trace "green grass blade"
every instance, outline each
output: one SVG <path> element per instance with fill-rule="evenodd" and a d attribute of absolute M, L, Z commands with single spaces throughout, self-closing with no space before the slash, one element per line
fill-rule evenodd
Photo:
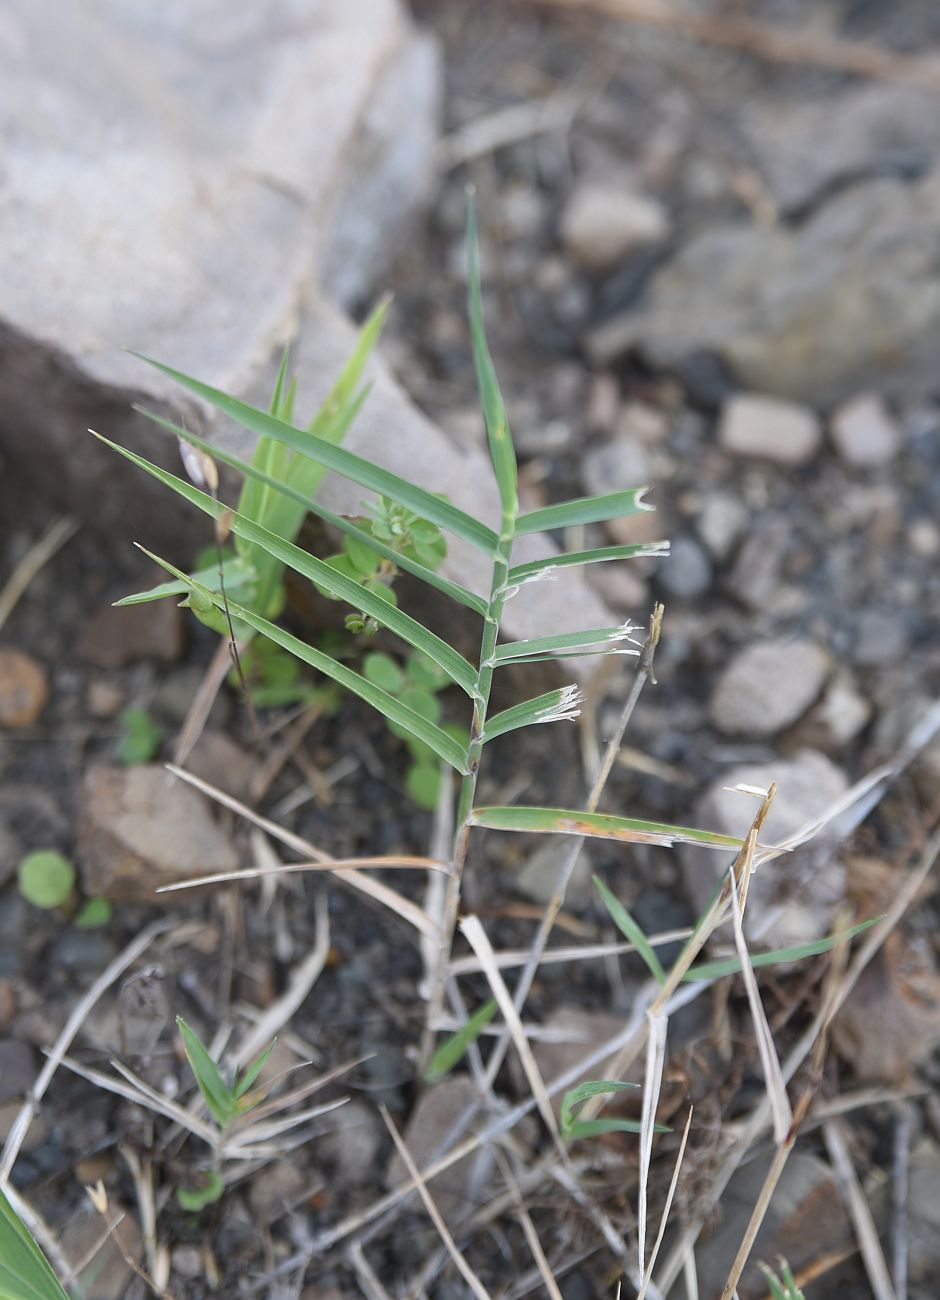
<path fill-rule="evenodd" d="M 425 1082 L 430 1083 L 436 1082 L 447 1075 L 463 1057 L 471 1043 L 477 1039 L 496 1013 L 497 1005 L 495 999 L 490 999 L 479 1008 L 458 1031 L 450 1035 L 431 1057 L 425 1075 Z"/>
<path fill-rule="evenodd" d="M 337 660 L 307 644 L 285 630 L 230 600 L 228 606 L 233 616 L 368 703 L 387 719 L 397 723 L 411 735 L 422 741 L 460 774 L 465 774 L 465 749 L 445 731 Z M 219 593 L 195 586 L 186 576 L 167 561 L 144 549 L 140 548 L 152 560 L 174 576 L 184 581 L 207 598 L 220 610 L 224 611 L 224 603 Z"/>
<path fill-rule="evenodd" d="M 476 688 L 477 673 L 470 663 L 452 647 L 417 621 L 378 595 L 292 543 L 287 541 L 236 512 L 230 512 L 225 505 L 193 485 L 115 443 L 95 435 L 214 519 L 227 514 L 232 533 L 255 544 L 263 551 L 357 609 L 368 614 L 436 662 L 449 677 L 471 696 Z"/>
<path fill-rule="evenodd" d="M 654 509 L 641 501 L 648 487 L 640 487 L 599 496 L 582 498 L 536 510 L 518 517 L 516 529 L 517 535 L 562 528 L 575 525 L 603 521 Z"/>
<path fill-rule="evenodd" d="M 135 407 L 161 428 L 206 451 L 218 461 L 248 476 L 265 482 L 278 493 L 300 504 L 303 508 L 338 530 L 361 541 L 405 571 L 482 616 L 486 611 L 486 600 L 453 581 L 394 550 L 358 527 L 351 520 L 336 514 L 291 484 L 277 481 L 247 462 L 216 447 L 210 442 L 141 407 Z"/>
<path fill-rule="evenodd" d="M 468 274 L 468 307 L 473 354 L 491 461 L 497 481 L 504 515 L 515 516 L 518 508 L 517 491 L 517 464 L 505 409 L 484 329 L 481 295 L 478 236 L 474 203 L 471 195 L 468 203 L 467 232 Z"/>
<path fill-rule="evenodd" d="M 507 807 L 481 807 L 473 810 L 468 819 L 471 824 L 494 829 L 530 833 L 561 833 L 626 842 L 651 844 L 670 847 L 683 842 L 726 851 L 740 849 L 743 840 L 708 831 L 610 815 L 552 808 L 511 806 Z"/>
<path fill-rule="evenodd" d="M 235 1100 L 240 1100 L 260 1075 L 271 1056 L 277 1041 L 275 1039 L 256 1059 L 245 1071 L 244 1075 L 236 1081 L 232 1094 Z"/>
<path fill-rule="evenodd" d="M 612 893 L 598 876 L 594 874 L 593 882 L 603 902 L 616 926 L 634 946 L 656 980 L 662 985 L 666 983 L 666 975 L 657 955 L 643 930 L 624 906 Z"/>
<path fill-rule="evenodd" d="M 173 581 L 158 584 L 147 591 L 126 596 L 115 602 L 116 607 L 140 604 L 173 596 L 186 595 L 189 589 L 186 583 Z M 252 582 L 255 576 L 253 568 L 238 556 L 226 560 L 224 567 L 224 581 L 227 593 L 233 594 L 242 586 Z M 213 590 L 219 589 L 220 581 L 217 563 L 192 573 L 192 580 Z"/>
<path fill-rule="evenodd" d="M 290 348 L 288 344 L 283 348 L 269 407 L 270 413 L 283 419 L 283 410 L 285 389 L 288 383 L 288 373 L 290 358 Z"/>
<path fill-rule="evenodd" d="M 568 1091 L 564 1097 L 560 1112 L 560 1129 L 563 1136 L 573 1140 L 616 1132 L 641 1133 L 642 1121 L 616 1118 L 580 1121 L 575 1118 L 577 1112 L 586 1100 L 595 1096 L 634 1089 L 640 1086 L 629 1082 L 609 1080 L 595 1080 L 585 1082 Z M 654 1132 L 670 1132 L 666 1126 L 654 1125 Z"/>
<path fill-rule="evenodd" d="M 494 664 L 499 665 L 521 659 L 557 653 L 569 653 L 576 654 L 580 651 L 605 642 L 612 650 L 619 643 L 629 639 L 630 632 L 634 630 L 628 622 L 620 626 L 584 630 L 506 643 L 497 646 L 494 657 Z M 639 653 L 639 647 L 634 651 L 624 651 L 628 653 Z"/>
<path fill-rule="evenodd" d="M 68 1300 L 68 1296 L 45 1257 L 15 1212 L 4 1194 L 0 1190 L 0 1300 Z"/>
<path fill-rule="evenodd" d="M 596 1096 L 617 1092 L 637 1089 L 640 1085 L 630 1082 L 607 1080 L 588 1080 L 574 1087 L 565 1094 L 560 1111 L 560 1124 L 563 1133 L 569 1128 L 577 1111 L 584 1102 Z"/>
<path fill-rule="evenodd" d="M 350 479 L 363 487 L 396 500 L 420 516 L 474 545 L 490 556 L 495 553 L 499 539 L 491 528 L 436 495 L 363 458 L 331 444 L 312 433 L 294 428 L 264 412 L 159 362 L 135 353 L 139 357 L 253 433 L 283 443 L 325 467 Z"/>
<path fill-rule="evenodd" d="M 792 962 L 827 952 L 841 942 L 847 942 L 881 920 L 880 916 L 860 923 L 846 930 L 806 944 L 750 955 L 751 966 L 756 967 Z M 736 956 L 693 965 L 682 978 L 687 982 L 714 979 L 740 972 L 742 964 Z"/>
<path fill-rule="evenodd" d="M 484 743 L 510 731 L 527 726 L 575 719 L 579 715 L 582 698 L 579 688 L 572 685 L 553 690 L 509 708 L 486 720 L 483 739 Z"/>
<path fill-rule="evenodd" d="M 182 1037 L 185 1054 L 202 1096 L 212 1116 L 220 1127 L 224 1127 L 232 1117 L 234 1108 L 231 1095 L 210 1055 L 196 1034 L 181 1017 L 177 1017 L 176 1023 Z"/>
<path fill-rule="evenodd" d="M 257 482 L 246 481 L 243 486 L 238 505 L 240 512 L 254 519 L 261 520 L 264 516 L 263 503 L 266 490 Z M 277 418 L 284 419 L 283 400 L 290 355 L 289 346 L 284 346 L 269 407 L 269 413 Z M 254 458 L 261 468 L 270 470 L 270 449 L 279 445 L 267 440 L 259 440 L 254 452 Z"/>
<path fill-rule="evenodd" d="M 603 547 L 564 553 L 524 563 L 510 568 L 507 578 L 507 585 L 511 586 L 531 579 L 542 573 L 548 573 L 557 568 L 577 566 L 646 556 L 661 557 L 669 554 L 670 543 L 666 540 L 643 543 Z"/>
<path fill-rule="evenodd" d="M 571 1140 L 600 1136 L 614 1132 L 622 1132 L 638 1134 L 642 1132 L 642 1121 L 620 1118 L 605 1118 L 580 1121 L 576 1120 L 572 1124 L 566 1135 Z M 654 1124 L 653 1131 L 659 1133 L 665 1133 L 670 1131 L 669 1127 L 659 1124 Z"/>

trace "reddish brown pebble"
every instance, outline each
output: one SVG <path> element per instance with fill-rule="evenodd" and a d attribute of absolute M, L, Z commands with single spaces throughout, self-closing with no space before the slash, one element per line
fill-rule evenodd
<path fill-rule="evenodd" d="M 5 1031 L 10 1025 L 16 1013 L 16 996 L 12 985 L 9 980 L 0 979 L 0 1032 Z"/>
<path fill-rule="evenodd" d="M 49 690 L 47 678 L 44 670 L 33 658 L 23 651 L 3 646 L 0 650 L 0 725 L 10 728 L 21 728 L 31 725 L 38 717 L 48 698 Z"/>

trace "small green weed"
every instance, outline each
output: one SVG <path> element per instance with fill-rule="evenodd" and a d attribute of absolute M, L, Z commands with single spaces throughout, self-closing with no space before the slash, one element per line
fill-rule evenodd
<path fill-rule="evenodd" d="M 18 886 L 20 894 L 31 904 L 43 910 L 72 909 L 76 902 L 77 873 L 72 863 L 56 850 L 37 850 L 27 855 L 21 862 L 18 869 Z M 83 903 L 72 918 L 72 923 L 79 929 L 98 928 L 110 920 L 112 910 L 110 902 L 103 898 L 90 898 Z"/>
<path fill-rule="evenodd" d="M 225 1083 L 215 1063 L 197 1035 L 188 1024 L 178 1017 L 177 1022 L 187 1059 L 207 1108 L 220 1129 L 224 1129 L 235 1119 L 250 1112 L 264 1098 L 263 1090 L 250 1091 L 270 1058 L 275 1044 L 271 1044 L 241 1075 L 236 1070 L 231 1087 Z"/>
<path fill-rule="evenodd" d="M 440 723 L 442 710 L 440 696 L 450 683 L 447 675 L 429 657 L 419 652 L 412 652 L 402 662 L 383 652 L 371 652 L 364 657 L 362 667 L 364 677 L 399 700 L 414 712 L 436 725 Z M 442 777 L 441 763 L 432 749 L 399 723 L 388 721 L 388 729 L 406 743 L 412 759 L 405 772 L 404 783 L 408 794 L 419 807 L 434 810 L 439 799 Z M 468 737 L 466 727 L 444 723 L 441 728 L 460 744 L 466 745 Z"/>
<path fill-rule="evenodd" d="M 780 1271 L 779 1275 L 764 1264 L 759 1265 L 767 1282 L 772 1300 L 805 1300 L 804 1293 L 798 1286 L 787 1261 L 781 1258 L 779 1262 Z"/>
<path fill-rule="evenodd" d="M 149 716 L 146 710 L 135 706 L 122 711 L 119 718 L 121 735 L 115 757 L 118 763 L 128 766 L 149 762 L 156 754 L 165 735 L 165 730 Z"/>
<path fill-rule="evenodd" d="M 29 902 L 40 909 L 51 910 L 66 906 L 71 902 L 76 884 L 76 872 L 73 864 L 59 852 L 52 850 L 38 850 L 29 854 L 21 861 L 18 871 L 18 885 L 21 895 Z"/>
<path fill-rule="evenodd" d="M 244 1072 L 235 1072 L 230 1086 L 225 1082 L 214 1061 L 194 1030 L 178 1016 L 177 1024 L 182 1040 L 185 1054 L 207 1109 L 221 1132 L 225 1131 L 233 1121 L 248 1114 L 264 1099 L 266 1090 L 253 1088 L 270 1057 L 275 1044 L 271 1043 Z M 221 1198 L 225 1189 L 224 1181 L 218 1169 L 213 1168 L 197 1172 L 195 1185 L 177 1187 L 176 1196 L 181 1208 L 196 1213 Z"/>

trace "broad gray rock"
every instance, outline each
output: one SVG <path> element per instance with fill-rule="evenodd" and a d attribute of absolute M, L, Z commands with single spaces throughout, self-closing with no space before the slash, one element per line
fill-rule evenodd
<path fill-rule="evenodd" d="M 766 179 L 774 198 L 784 211 L 801 210 L 838 184 L 845 184 L 875 170 L 908 174 L 928 169 L 937 153 L 937 135 L 933 127 L 937 104 L 933 93 L 910 86 L 876 81 L 850 87 L 842 93 L 811 100 L 790 98 L 750 102 L 742 121 L 743 134 L 753 147 L 754 161 Z"/>
<path fill-rule="evenodd" d="M 820 694 L 830 669 L 829 657 L 823 648 L 808 639 L 774 639 L 748 646 L 731 660 L 717 683 L 710 704 L 711 719 L 722 733 L 759 737 L 772 736 L 798 720 Z"/>
<path fill-rule="evenodd" d="M 781 1255 L 796 1273 L 821 1259 L 841 1256 L 855 1247 L 851 1224 L 829 1165 L 818 1156 L 798 1150 L 789 1156 L 737 1289 L 740 1300 L 762 1300 L 767 1294 L 767 1282 L 758 1265 L 761 1260 L 776 1266 Z M 743 1163 L 722 1195 L 720 1215 L 711 1234 L 695 1253 L 700 1295 L 710 1297 L 720 1295 L 758 1199 L 771 1162 L 769 1153 Z M 669 1294 L 669 1300 L 676 1300 L 685 1293 L 680 1282 Z"/>
<path fill-rule="evenodd" d="M 874 376 L 885 393 L 903 390 L 908 398 L 931 393 L 937 384 L 933 341 L 940 326 L 940 278 L 934 253 L 940 234 L 940 174 L 934 173 L 914 185 L 891 179 L 873 180 L 845 190 L 797 227 L 728 224 L 707 230 L 689 240 L 652 278 L 645 305 L 599 326 L 586 341 L 593 362 L 605 366 L 629 350 L 639 350 L 656 366 L 675 368 L 702 352 L 717 355 L 748 388 L 823 406 L 851 395 Z"/>
<path fill-rule="evenodd" d="M 402 1136 L 414 1162 L 420 1170 L 438 1159 L 453 1127 L 468 1108 L 479 1101 L 479 1095 L 471 1079 L 465 1075 L 453 1075 L 422 1091 Z M 428 1182 L 428 1186 L 442 1215 L 452 1225 L 470 1213 L 481 1198 L 477 1190 L 485 1186 L 493 1167 L 493 1155 L 485 1148 L 463 1158 Z M 385 1185 L 391 1190 L 409 1177 L 405 1164 L 396 1150 L 390 1159 L 385 1178 Z M 477 1122 L 471 1131 L 479 1127 Z"/>
<path fill-rule="evenodd" d="M 356 303 L 371 291 L 432 182 L 441 80 L 436 46 L 416 32 L 400 0 L 279 0 L 257 9 L 204 0 L 180 7 L 150 1 L 129 11 L 119 0 L 90 0 L 82 5 L 11 0 L 0 16 L 0 47 L 8 73 L 0 82 L 0 131 L 7 142 L 0 200 L 0 451 L 28 478 L 121 543 L 136 539 L 185 565 L 206 539 L 205 518 L 173 501 L 164 489 L 84 434 L 88 425 L 176 471 L 176 446 L 130 408 L 134 401 L 184 420 L 246 455 L 252 440 L 186 399 L 177 388 L 121 348 L 132 347 L 231 392 L 267 403 L 274 359 L 288 341 L 300 379 L 298 411 L 314 411 L 351 351 L 355 332 L 333 302 Z M 377 358 L 372 396 L 348 443 L 353 449 L 493 517 L 490 471 L 482 455 L 456 444 L 416 410 Z M 558 582 L 539 584 L 539 601 L 524 593 L 508 607 L 507 631 L 519 637 L 557 629 L 563 616 L 596 627 L 611 617 L 579 572 L 569 569 Z M 488 589 L 482 557 L 454 543 L 447 570 L 468 586 Z M 333 508 L 360 507 L 362 490 L 334 480 L 323 492 Z M 518 558 L 551 551 L 547 544 L 527 540 Z"/>
<path fill-rule="evenodd" d="M 781 842 L 827 812 L 845 792 L 849 783 L 843 773 L 823 754 L 805 748 L 790 759 L 764 764 L 743 764 L 724 773 L 709 787 L 696 807 L 694 825 L 743 838 L 758 807 L 757 800 L 732 789 L 739 784 L 766 789 L 776 781 L 777 792 L 760 837 L 767 846 Z M 768 948 L 778 948 L 812 941 L 828 934 L 838 906 L 844 898 L 846 874 L 841 862 L 831 861 L 824 834 L 806 846 L 760 865 L 752 877 L 745 916 L 745 932 L 749 942 Z M 685 845 L 680 854 L 688 893 L 698 911 L 705 910 L 720 875 L 732 861 L 708 850 Z"/>
<path fill-rule="evenodd" d="M 83 786 L 77 850 L 83 886 L 88 896 L 156 904 L 178 903 L 178 896 L 157 894 L 157 888 L 185 880 L 237 869 L 240 862 L 231 842 L 214 820 L 205 799 L 191 787 L 171 778 L 160 764 L 143 764 L 125 768 L 99 766 L 88 769 Z"/>
<path fill-rule="evenodd" d="M 437 97 L 435 66 L 398 0 L 281 0 L 248 10 L 219 0 L 197 0 L 181 8 L 154 2 L 129 8 L 118 0 L 41 4 L 12 0 L 0 18 L 0 47 L 6 72 L 0 84 L 0 130 L 6 143 L 0 206 L 0 265 L 4 286 L 0 332 L 0 448 L 74 508 L 122 537 L 131 500 L 137 525 L 154 542 L 179 534 L 179 519 L 142 480 L 94 447 L 83 431 L 90 423 L 138 449 L 161 445 L 127 407 L 135 397 L 156 406 L 181 405 L 171 385 L 121 349 L 135 347 L 224 389 L 243 392 L 296 329 L 300 299 L 321 265 L 341 294 L 361 292 L 362 284 L 342 284 L 337 259 L 369 250 L 369 270 L 391 252 L 405 218 L 433 175 L 428 105 Z M 164 442 L 160 459 L 168 463 L 173 449 Z M 338 218 L 350 236 L 333 236 Z M 372 226 L 364 231 L 369 198 Z"/>

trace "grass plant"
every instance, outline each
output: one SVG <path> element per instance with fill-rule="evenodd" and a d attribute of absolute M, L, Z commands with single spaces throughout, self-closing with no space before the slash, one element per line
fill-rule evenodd
<path fill-rule="evenodd" d="M 647 1250 L 648 1185 L 662 1079 L 670 1014 L 717 980 L 742 973 L 767 1095 L 746 1132 L 774 1131 L 778 1177 L 809 1105 L 810 1092 L 791 1110 L 786 1090 L 795 1070 L 820 1044 L 849 981 L 838 987 L 795 1052 L 779 1062 L 753 970 L 763 964 L 792 962 L 838 948 L 875 921 L 849 927 L 814 943 L 753 955 L 745 945 L 743 923 L 754 866 L 783 850 L 759 842 L 773 790 L 766 792 L 748 834 L 739 837 L 600 810 L 605 784 L 639 693 L 651 677 L 661 608 L 644 637 L 638 627 L 563 628 L 530 640 L 505 639 L 504 609 L 522 585 L 543 582 L 557 569 L 666 553 L 665 541 L 568 550 L 543 560 L 515 561 L 516 540 L 537 532 L 552 534 L 650 509 L 644 485 L 528 510 L 519 499 L 515 450 L 484 328 L 475 219 L 471 205 L 468 224 L 469 316 L 473 354 L 499 508 L 498 518 L 483 518 L 339 445 L 369 391 L 361 379 L 387 307 L 383 303 L 366 323 L 353 356 L 316 419 L 302 429 L 294 423 L 295 390 L 283 361 L 269 410 L 253 406 L 157 361 L 148 363 L 258 438 L 251 460 L 238 457 L 182 426 L 154 414 L 154 423 L 181 441 L 188 479 L 104 438 L 105 442 L 213 521 L 217 551 L 189 573 L 154 555 L 169 581 L 124 603 L 181 595 L 204 621 L 241 648 L 249 683 L 291 692 L 299 683 L 284 664 L 308 664 L 333 686 L 367 702 L 410 747 L 418 801 L 443 807 L 453 786 L 457 806 L 446 859 L 335 859 L 177 768 L 171 769 L 304 858 L 304 863 L 262 865 L 242 878 L 299 870 L 331 871 L 416 929 L 426 964 L 426 1015 L 418 1059 L 426 1082 L 436 1082 L 466 1060 L 484 1106 L 509 1046 L 514 1047 L 532 1095 L 507 1113 L 494 1112 L 478 1132 L 465 1137 L 473 1111 L 460 1118 L 439 1155 L 418 1170 L 389 1117 L 385 1119 L 409 1176 L 403 1184 L 315 1235 L 269 1274 L 268 1283 L 350 1237 L 349 1261 L 375 1291 L 362 1250 L 363 1231 L 418 1197 L 438 1230 L 445 1252 L 475 1295 L 487 1293 L 435 1203 L 430 1180 L 486 1143 L 502 1140 L 522 1117 L 537 1109 L 553 1142 L 539 1165 L 588 1214 L 640 1297 L 662 1297 L 686 1266 L 701 1223 L 688 1226 L 654 1281 L 653 1275 L 693 1121 L 688 1111 L 657 1236 Z M 667 938 L 647 934 L 613 890 L 595 877 L 597 895 L 614 925 L 650 975 L 624 1032 L 587 1058 L 588 1080 L 582 1067 L 543 1081 L 520 1014 L 582 845 L 590 838 L 666 848 L 689 844 L 735 855 L 735 863 L 670 964 L 656 951 Z M 518 729 L 575 720 L 584 701 L 575 681 L 530 695 L 498 713 L 490 707 L 494 681 L 502 669 L 616 654 L 638 658 L 637 678 L 584 809 L 483 804 L 476 795 L 488 743 Z M 267 1022 L 248 1042 L 229 1081 L 193 1030 L 181 1020 L 179 1031 L 209 1119 L 162 1096 L 122 1065 L 117 1079 L 69 1059 L 56 1047 L 57 1062 L 206 1142 L 212 1155 L 199 1187 L 182 1190 L 181 1205 L 195 1212 L 224 1193 L 226 1164 L 276 1158 L 304 1136 L 301 1127 L 328 1107 L 285 1113 L 338 1072 L 270 1103 L 256 1089 L 270 1052 Z M 566 835 L 571 845 L 530 953 L 513 962 L 524 967 L 512 995 L 479 916 L 463 916 L 459 927 L 474 955 L 459 968 L 485 977 L 492 996 L 469 1011 L 457 991 L 453 947 L 476 828 L 509 833 Z M 582 1184 L 572 1145 L 620 1132 L 639 1136 L 636 1235 L 629 1245 Z M 347 627 L 355 633 L 380 630 L 397 651 L 371 651 L 357 671 L 343 651 L 307 642 L 281 624 L 287 570 L 348 608 Z M 398 605 L 390 583 L 400 568 L 478 619 L 478 648 L 471 658 Z M 456 537 L 487 556 L 487 589 L 474 591 L 440 571 L 446 537 Z M 442 885 L 422 908 L 368 874 L 371 867 L 420 867 Z M 341 474 L 373 497 L 366 514 L 336 516 L 317 497 L 326 472 Z M 499 1152 L 524 1232 L 549 1295 L 558 1290 L 508 1159 Z M 625 1075 L 644 1052 L 641 1119 L 599 1114 L 606 1100 L 636 1088 Z M 340 551 L 321 559 L 299 545 L 301 523 L 309 512 L 340 535 Z M 329 948 L 328 917 L 310 969 L 274 1011 L 288 1018 L 322 968 Z M 730 1297 L 745 1266 L 766 1204 L 757 1206 L 726 1287 Z M 717 927 L 732 921 L 733 955 L 698 960 Z M 800 1293 L 787 1266 L 766 1275 L 771 1294 L 796 1300 Z M 438 697 L 445 689 L 460 696 L 461 726 L 442 724 Z M 220 498 L 220 465 L 243 476 L 235 506 Z M 0 1200 L 0 1244 L 16 1237 L 18 1220 Z M 458 1029 L 438 1042 L 447 997 L 457 1009 Z M 877 949 L 883 925 L 862 946 L 852 979 Z M 496 1032 L 496 1044 L 483 1063 L 482 1035 Z"/>

